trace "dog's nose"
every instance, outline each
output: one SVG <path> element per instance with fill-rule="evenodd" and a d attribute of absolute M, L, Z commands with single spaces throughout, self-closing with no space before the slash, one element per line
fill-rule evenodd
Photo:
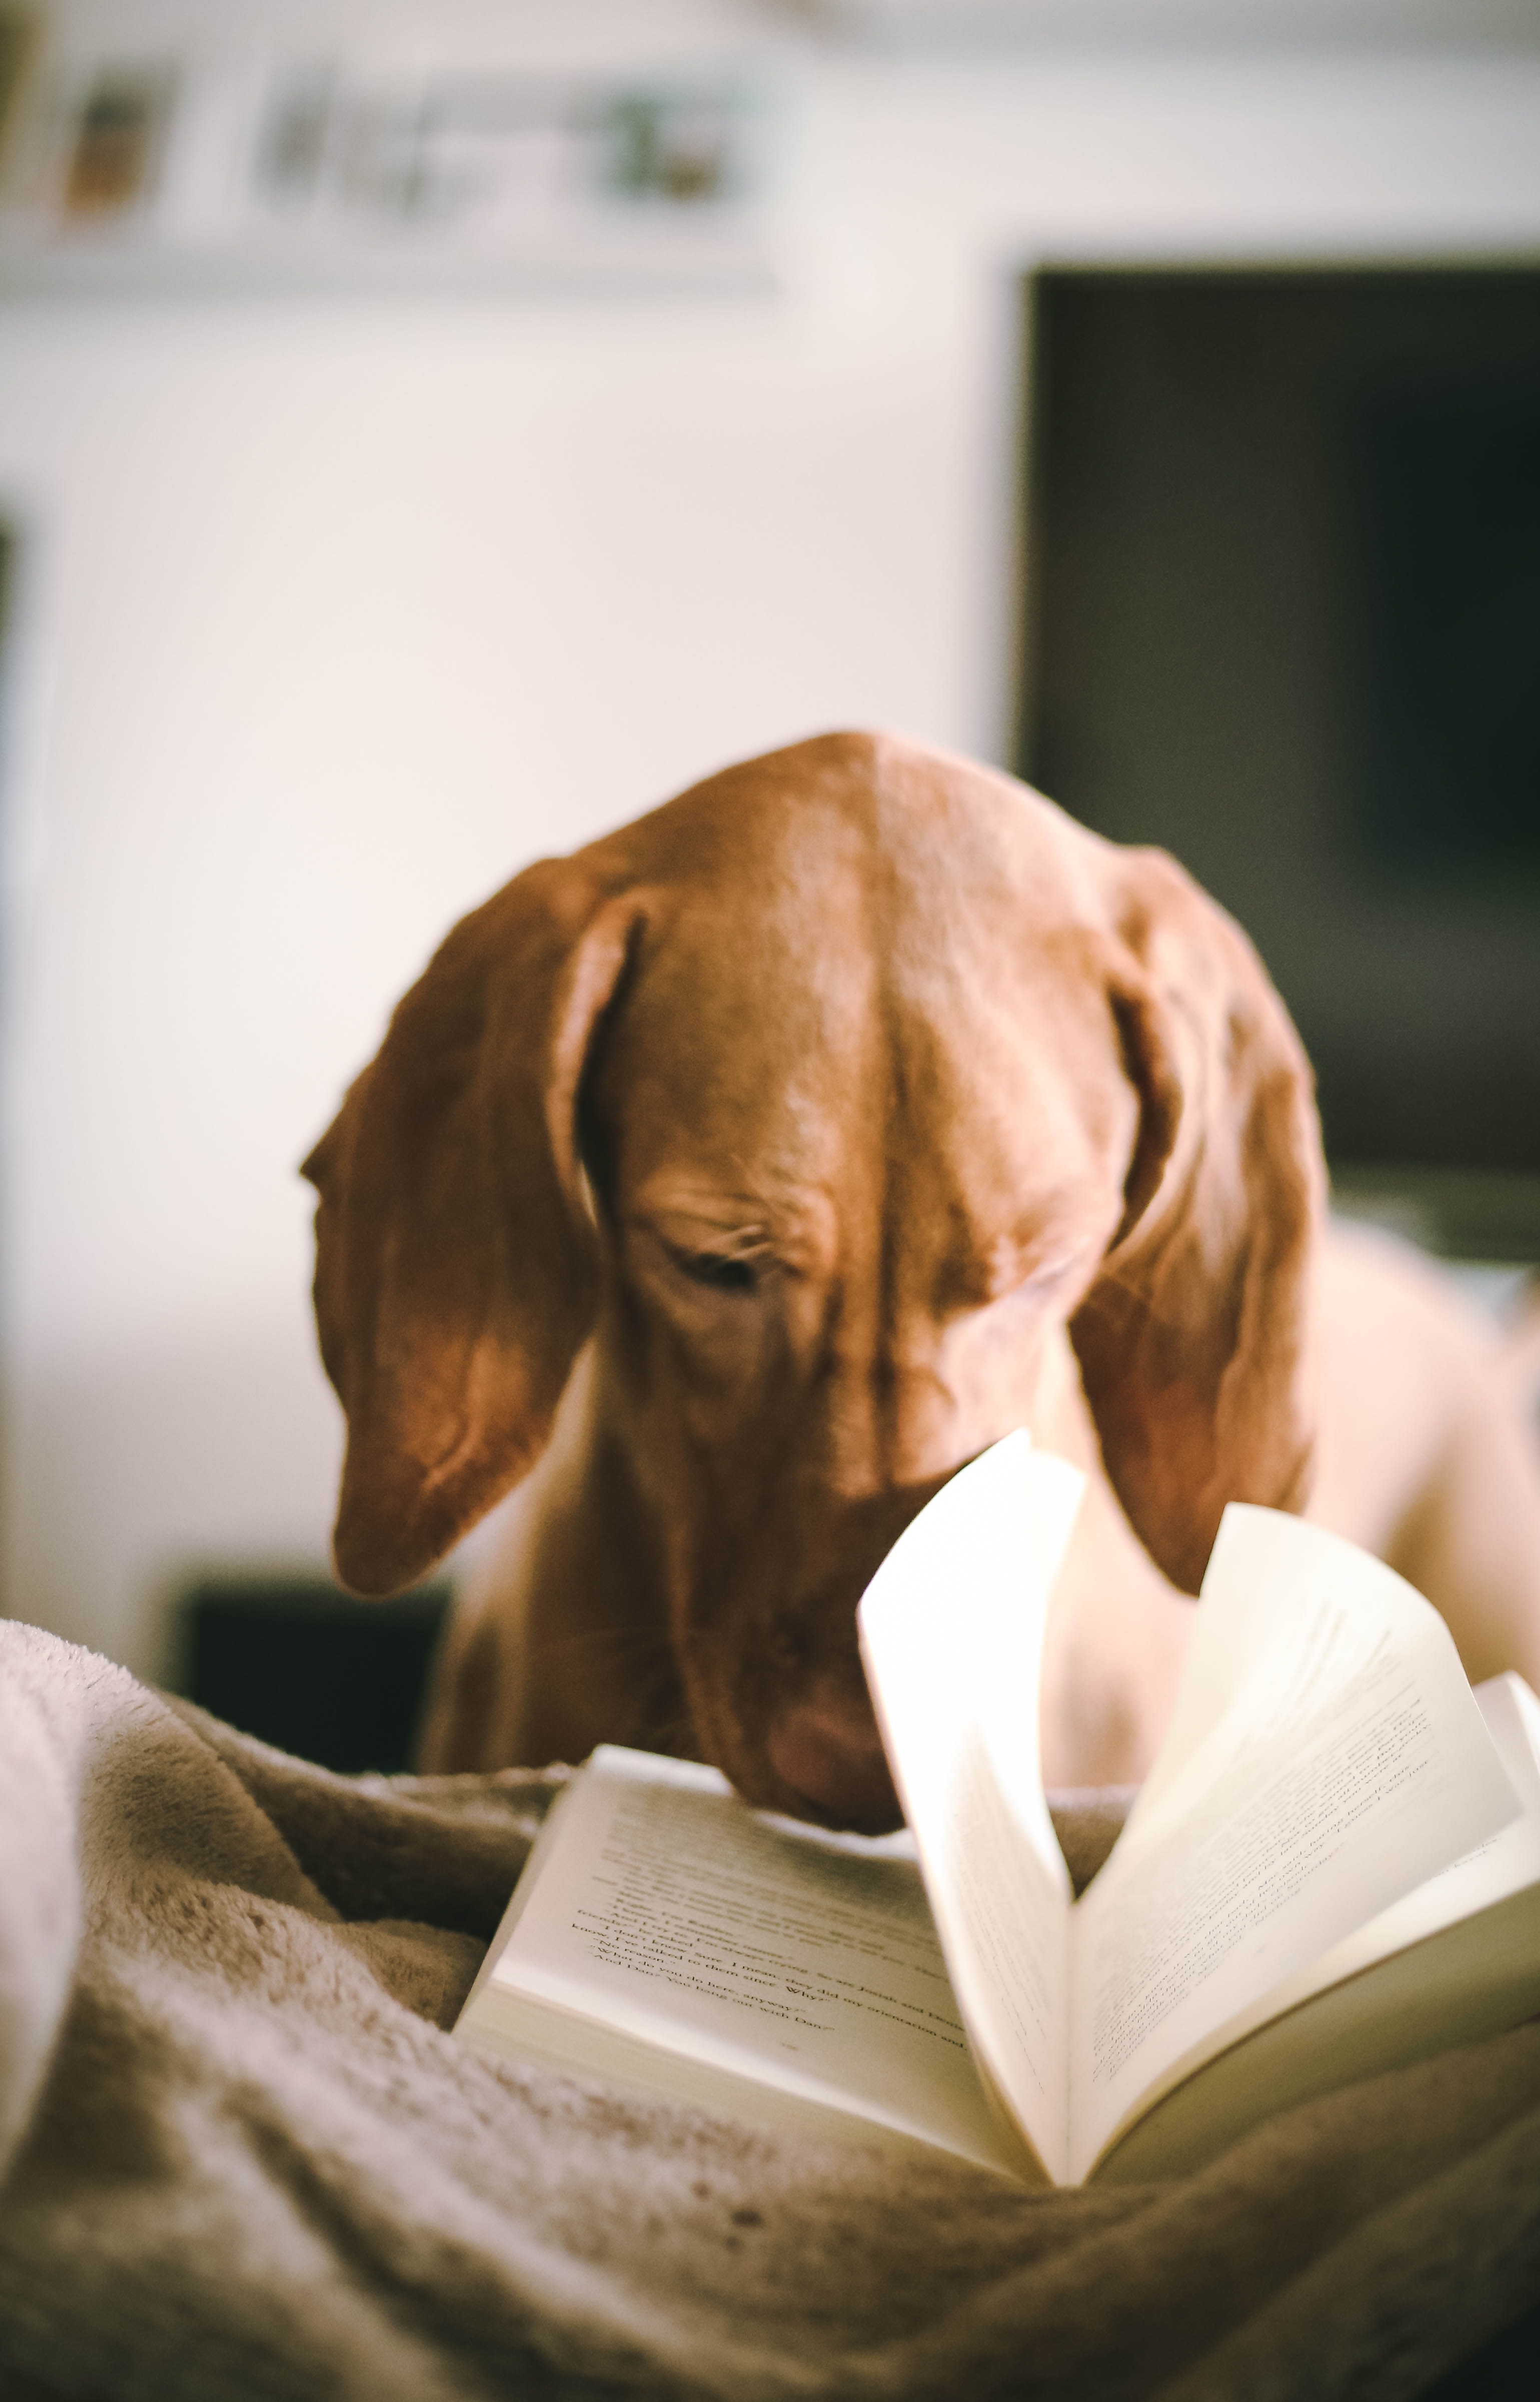
<path fill-rule="evenodd" d="M 873 1719 L 838 1703 L 813 1697 L 790 1705 L 774 1722 L 766 1738 L 769 1762 L 780 1781 L 823 1817 L 842 1827 L 868 1834 L 885 1833 L 901 1824 L 901 1812 Z"/>

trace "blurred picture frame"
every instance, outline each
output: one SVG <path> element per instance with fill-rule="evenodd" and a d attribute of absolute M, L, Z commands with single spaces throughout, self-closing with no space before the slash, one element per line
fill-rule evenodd
<path fill-rule="evenodd" d="M 205 288 L 214 290 L 572 283 L 742 289 L 772 284 L 764 236 L 767 101 L 750 74 L 672 65 L 666 74 L 526 71 L 500 65 L 383 70 L 365 56 L 218 54 L 189 49 L 185 55 L 115 53 L 44 62 L 36 75 L 19 73 L 12 168 L 0 211 L 0 291 Z"/>
<path fill-rule="evenodd" d="M 71 223 L 99 225 L 142 213 L 152 203 L 159 178 L 174 109 L 178 79 L 174 67 L 159 61 L 103 65 L 93 74 L 80 97 L 69 137 L 60 200 L 61 214 Z"/>

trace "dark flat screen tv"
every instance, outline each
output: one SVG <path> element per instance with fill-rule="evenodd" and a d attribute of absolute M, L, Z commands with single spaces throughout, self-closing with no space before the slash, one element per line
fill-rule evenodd
<path fill-rule="evenodd" d="M 1328 1155 L 1340 1186 L 1409 1199 L 1451 1249 L 1513 1258 L 1540 1258 L 1540 261 L 1365 268 L 1049 267 L 1025 278 L 1019 772 L 1104 834 L 1168 848 L 1241 919 L 1280 987 L 1314 1061 Z"/>

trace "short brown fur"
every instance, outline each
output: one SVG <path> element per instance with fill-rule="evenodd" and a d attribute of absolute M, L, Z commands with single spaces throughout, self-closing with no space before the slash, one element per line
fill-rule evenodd
<path fill-rule="evenodd" d="M 1309 1070 L 1288 1019 L 1245 938 L 1167 857 L 1107 845 L 1012 779 L 882 736 L 828 736 L 731 769 L 571 858 L 533 866 L 451 932 L 305 1168 L 320 1191 L 316 1304 L 323 1356 L 349 1420 L 335 1552 L 344 1582 L 378 1593 L 413 1581 L 516 1485 L 502 1560 L 461 1611 L 442 1671 L 429 1743 L 433 1765 L 480 1767 L 582 1752 L 601 1736 L 687 1749 L 717 1761 L 757 1802 L 874 1827 L 895 1808 L 854 1650 L 854 1600 L 895 1534 L 959 1465 L 1016 1424 L 1106 1471 L 1079 1541 L 1081 1601 L 1050 1643 L 1048 1764 L 1076 1782 L 1140 1770 L 1169 1702 L 1194 1590 L 1227 1499 L 1299 1508 L 1308 1495 L 1319 1377 L 1312 1353 L 1324 1183 Z"/>

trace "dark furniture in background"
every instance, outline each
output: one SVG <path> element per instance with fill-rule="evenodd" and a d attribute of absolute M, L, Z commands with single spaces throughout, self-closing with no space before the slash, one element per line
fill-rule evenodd
<path fill-rule="evenodd" d="M 1154 842 L 1173 851 L 1254 936 L 1315 1063 L 1328 1154 L 1340 1188 L 1402 1200 L 1423 1234 L 1469 1257 L 1540 1260 L 1540 262 L 1370 268 L 1050 268 L 1026 280 L 1018 768 L 1079 819 L 1120 841 Z"/>
<path fill-rule="evenodd" d="M 213 1714 L 277 1747 L 347 1774 L 369 1769 L 392 1774 L 410 1768 L 428 1666 L 450 1599 L 448 1583 L 436 1583 L 390 1600 L 359 1600 L 323 1579 L 210 1575 L 186 1589 L 174 1607 L 175 1689 Z"/>

